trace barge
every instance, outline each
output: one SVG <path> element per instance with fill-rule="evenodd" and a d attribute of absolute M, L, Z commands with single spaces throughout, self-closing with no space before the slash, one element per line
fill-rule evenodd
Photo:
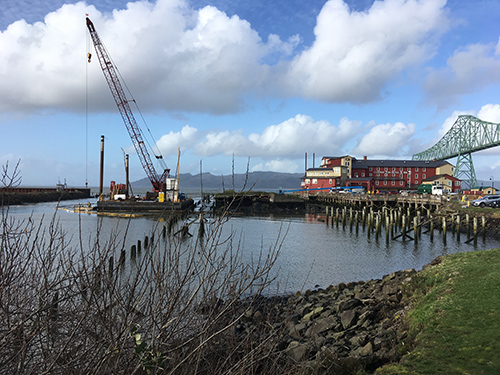
<path fill-rule="evenodd" d="M 116 214 L 124 216 L 132 216 L 155 215 L 167 216 L 171 215 L 184 214 L 189 212 L 193 209 L 194 205 L 193 199 L 189 198 L 184 200 L 176 202 L 167 201 L 163 202 L 144 200 L 114 200 L 98 201 L 96 207 L 97 214 L 110 215 Z"/>

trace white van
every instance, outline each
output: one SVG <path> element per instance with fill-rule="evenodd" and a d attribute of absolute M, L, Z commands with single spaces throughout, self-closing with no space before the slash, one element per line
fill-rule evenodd
<path fill-rule="evenodd" d="M 437 185 L 433 185 L 432 188 L 432 194 L 435 195 L 443 195 L 443 186 Z"/>

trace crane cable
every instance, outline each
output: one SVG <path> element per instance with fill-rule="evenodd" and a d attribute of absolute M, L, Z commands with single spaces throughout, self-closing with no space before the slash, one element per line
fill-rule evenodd
<path fill-rule="evenodd" d="M 90 47 L 90 35 L 87 33 L 86 53 L 87 61 L 85 64 L 86 69 L 86 86 L 85 91 L 86 89 L 85 95 L 86 99 L 85 100 L 86 104 L 85 113 L 85 183 L 86 189 L 88 186 L 88 128 L 89 106 L 88 93 L 89 89 L 88 78 L 89 74 L 88 73 L 88 64 L 91 58 Z"/>

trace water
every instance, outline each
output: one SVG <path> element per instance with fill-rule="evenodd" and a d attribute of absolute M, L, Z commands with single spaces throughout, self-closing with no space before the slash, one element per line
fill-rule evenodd
<path fill-rule="evenodd" d="M 465 234 L 459 243 L 449 230 L 445 244 L 439 232 L 435 231 L 434 241 L 431 242 L 428 234 L 423 234 L 417 244 L 411 241 L 392 240 L 387 244 L 384 235 L 377 240 L 373 234 L 369 240 L 366 233 L 360 228 L 359 233 L 354 230 L 332 227 L 319 219 L 324 220 L 324 216 L 305 215 L 300 217 L 233 217 L 224 225 L 224 235 L 234 233 L 236 241 L 241 241 L 244 261 L 255 260 L 262 248 L 265 253 L 282 240 L 280 255 L 277 262 L 278 281 L 281 292 L 291 292 L 337 284 L 341 282 L 364 281 L 381 277 L 392 272 L 410 268 L 419 269 L 440 255 L 499 247 L 498 241 L 479 238 L 477 243 L 465 244 Z M 71 237 L 75 247 L 82 232 L 83 244 L 90 243 L 100 227 L 99 241 L 107 241 L 110 235 L 117 234 L 120 239 L 118 245 L 127 250 L 134 244 L 148 236 L 157 225 L 165 225 L 151 217 L 135 218 L 131 220 L 113 217 L 99 217 L 95 215 L 81 214 L 56 209 L 56 203 L 42 203 L 28 206 L 13 206 L 8 208 L 9 217 L 13 217 L 19 220 L 27 220 L 31 216 L 35 223 L 45 216 L 44 222 L 47 226 L 54 214 L 67 235 Z M 68 208 L 83 201 L 62 202 L 61 206 Z M 199 223 L 195 222 L 190 227 L 190 232 L 196 235 Z"/>

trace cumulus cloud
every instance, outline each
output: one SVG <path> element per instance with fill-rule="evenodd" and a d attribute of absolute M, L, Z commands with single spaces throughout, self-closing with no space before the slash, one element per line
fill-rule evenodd
<path fill-rule="evenodd" d="M 478 118 L 484 121 L 495 123 L 500 123 L 500 104 L 488 104 L 483 106 L 480 110 L 477 115 Z"/>
<path fill-rule="evenodd" d="M 447 67 L 440 69 L 435 69 L 430 71 L 425 83 L 425 88 L 428 97 L 426 102 L 434 104 L 441 108 L 456 103 L 460 96 L 478 91 L 491 84 L 500 82 L 500 39 L 496 45 L 474 44 L 456 51 L 447 61 Z"/>
<path fill-rule="evenodd" d="M 284 77 L 284 85 L 293 94 L 330 102 L 370 102 L 379 98 L 383 89 L 389 81 L 405 69 L 414 66 L 430 59 L 436 51 L 438 38 L 447 28 L 449 23 L 445 9 L 446 0 L 396 0 L 376 1 L 369 10 L 360 12 L 350 10 L 347 4 L 341 0 L 328 0 L 318 17 L 314 32 L 316 38 L 314 44 L 294 59 Z"/>
<path fill-rule="evenodd" d="M 158 140 L 156 145 L 161 152 L 162 155 L 176 154 L 179 147 L 182 149 L 180 150 L 191 148 L 196 142 L 198 138 L 198 129 L 195 128 L 188 125 L 185 125 L 180 132 L 174 132 L 172 131 L 164 135 Z"/>
<path fill-rule="evenodd" d="M 195 147 L 200 155 L 209 156 L 221 154 L 229 155 L 270 157 L 279 156 L 299 156 L 309 149 L 313 149 L 321 153 L 329 153 L 333 149 L 342 149 L 346 142 L 356 135 L 361 123 L 343 118 L 337 127 L 326 121 L 317 121 L 309 116 L 299 114 L 279 124 L 270 126 L 264 129 L 262 133 L 253 133 L 245 137 L 240 130 L 232 132 L 227 131 L 216 133 L 212 132 L 206 135 L 204 140 Z"/>
<path fill-rule="evenodd" d="M 68 4 L 47 15 L 43 22 L 28 24 L 23 20 L 15 22 L 0 34 L 0 77 L 3 89 L 0 95 L 0 111 L 23 111 L 44 108 L 65 108 L 71 110 L 85 110 L 86 79 L 88 79 L 90 109 L 109 109 L 114 105 L 99 66 L 95 53 L 91 63 L 87 65 L 85 47 L 90 46 L 88 32 L 82 15 L 89 14 L 102 41 L 143 109 L 152 109 L 222 113 L 238 111 L 243 105 L 242 95 L 262 84 L 267 74 L 266 67 L 258 62 L 268 53 L 289 55 L 297 41 L 283 42 L 276 36 L 271 37 L 266 45 L 248 22 L 235 16 L 230 17 L 211 5 L 198 10 L 190 8 L 185 0 L 158 0 L 154 3 L 144 2 L 130 2 L 126 9 L 103 15 L 97 8 L 82 3 Z"/>
<path fill-rule="evenodd" d="M 390 123 L 377 125 L 371 128 L 369 132 L 361 138 L 358 145 L 353 152 L 358 155 L 362 155 L 384 157 L 402 156 L 408 153 L 407 147 L 411 139 L 415 132 L 415 124 L 410 124 L 406 125 L 400 122 L 398 122 L 394 124 L 390 124 Z"/>
<path fill-rule="evenodd" d="M 254 93 L 269 95 L 295 95 L 335 102 L 365 102 L 377 99 L 387 82 L 405 69 L 429 59 L 434 52 L 437 38 L 447 25 L 445 0 L 394 0 L 376 1 L 367 12 L 351 11 L 343 0 L 328 0 L 317 19 L 314 44 L 293 59 L 296 48 L 301 42 L 300 35 L 295 35 L 283 42 L 278 35 L 270 34 L 264 41 L 248 22 L 236 15 L 230 16 L 212 6 L 193 9 L 186 0 L 157 0 L 153 3 L 142 1 L 128 3 L 126 9 L 105 13 L 83 2 L 68 4 L 46 15 L 43 21 L 30 24 L 21 19 L 0 33 L 0 77 L 3 89 L 0 93 L 0 111 L 34 111 L 42 109 L 56 109 L 84 111 L 87 89 L 90 111 L 113 110 L 114 104 L 95 56 L 90 64 L 86 63 L 86 44 L 90 47 L 88 32 L 82 15 L 88 12 L 102 40 L 143 110 L 207 112 L 216 114 L 242 111 L 245 107 L 245 97 Z"/>

